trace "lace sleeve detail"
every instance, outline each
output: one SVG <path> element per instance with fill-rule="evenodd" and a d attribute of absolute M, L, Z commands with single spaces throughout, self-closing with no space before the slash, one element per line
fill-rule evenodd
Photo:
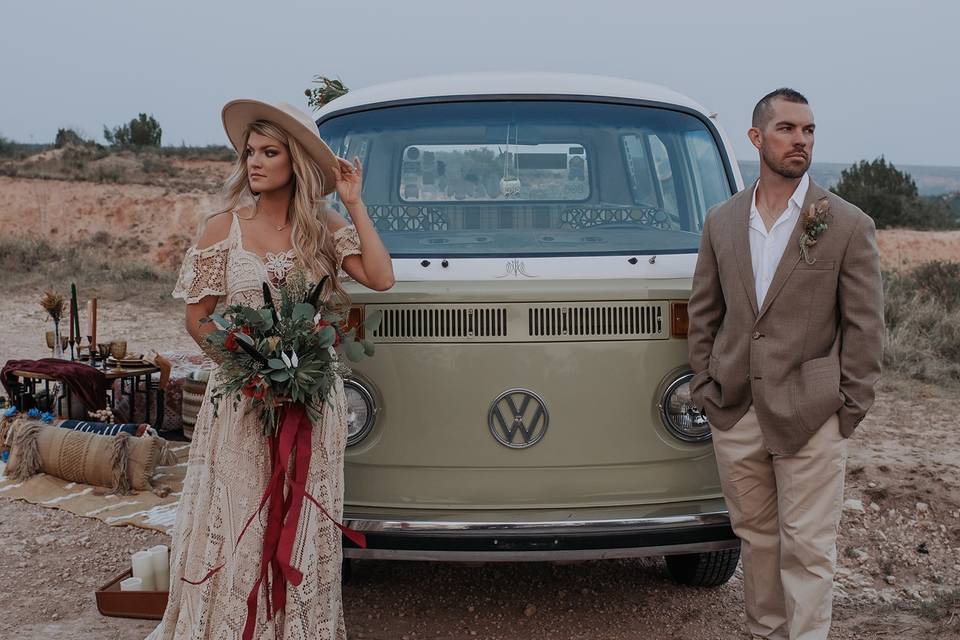
<path fill-rule="evenodd" d="M 334 246 L 338 270 L 342 265 L 343 260 L 346 256 L 361 254 L 361 248 L 359 236 L 354 225 L 347 225 L 337 230 L 334 236 Z"/>
<path fill-rule="evenodd" d="M 174 298 L 182 298 L 189 304 L 199 302 L 203 297 L 212 295 L 221 296 L 226 295 L 226 275 L 229 250 L 229 244 L 225 240 L 203 249 L 191 247 L 187 252 L 181 267 L 177 283 L 172 294 Z"/>

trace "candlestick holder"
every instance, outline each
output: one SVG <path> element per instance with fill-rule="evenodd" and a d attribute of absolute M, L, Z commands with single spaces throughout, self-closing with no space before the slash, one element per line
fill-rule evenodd
<path fill-rule="evenodd" d="M 100 356 L 103 368 L 107 370 L 107 359 L 111 352 L 111 343 L 98 343 L 97 347 L 99 356 Z"/>
<path fill-rule="evenodd" d="M 87 349 L 89 354 L 91 367 L 92 366 L 96 368 L 97 364 L 97 347 L 93 340 L 93 336 L 87 335 Z"/>

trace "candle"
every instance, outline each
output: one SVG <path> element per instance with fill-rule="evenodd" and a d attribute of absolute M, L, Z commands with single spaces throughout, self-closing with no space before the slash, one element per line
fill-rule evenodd
<path fill-rule="evenodd" d="M 122 580 L 120 583 L 120 591 L 144 591 L 141 578 L 132 577 Z"/>
<path fill-rule="evenodd" d="M 151 554 L 149 551 L 138 551 L 132 555 L 132 571 L 133 577 L 141 579 L 143 590 L 151 591 L 155 590 L 154 581 L 154 575 Z"/>
<path fill-rule="evenodd" d="M 81 335 L 80 330 L 77 291 L 75 283 L 71 283 L 71 306 L 73 314 L 72 317 L 74 323 L 75 335 L 78 340 Z"/>
<path fill-rule="evenodd" d="M 91 320 L 92 330 L 91 334 L 93 338 L 92 344 L 97 345 L 97 298 L 93 298 L 91 302 L 92 302 L 92 322 Z"/>
<path fill-rule="evenodd" d="M 72 296 L 71 299 L 69 313 L 69 338 L 71 346 L 71 354 L 72 352 L 72 344 L 73 344 L 75 335 L 74 330 L 74 322 L 75 318 L 74 309 L 74 302 Z"/>
<path fill-rule="evenodd" d="M 165 545 L 157 545 L 147 550 L 151 554 L 152 568 L 154 573 L 155 583 L 155 590 L 160 591 L 169 591 L 169 564 L 168 547 Z"/>

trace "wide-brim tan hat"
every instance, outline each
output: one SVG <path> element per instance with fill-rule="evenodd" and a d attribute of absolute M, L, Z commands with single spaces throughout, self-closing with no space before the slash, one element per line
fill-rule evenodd
<path fill-rule="evenodd" d="M 245 143 L 244 136 L 247 126 L 256 120 L 265 120 L 275 123 L 298 141 L 320 168 L 323 176 L 323 196 L 335 191 L 338 169 L 338 162 L 336 156 L 320 136 L 316 125 L 310 115 L 290 104 L 281 102 L 275 105 L 252 99 L 238 99 L 227 102 L 222 111 L 222 120 L 227 135 L 236 151 L 241 154 Z"/>

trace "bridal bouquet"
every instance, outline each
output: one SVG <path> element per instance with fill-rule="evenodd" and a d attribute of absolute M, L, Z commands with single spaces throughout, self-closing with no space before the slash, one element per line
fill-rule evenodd
<path fill-rule="evenodd" d="M 260 410 L 265 435 L 275 435 L 283 402 L 302 405 L 309 419 L 316 424 L 320 419 L 323 405 L 337 376 L 344 377 L 350 372 L 341 355 L 354 362 L 374 353 L 374 344 L 357 338 L 357 327 L 349 327 L 344 313 L 338 308 L 317 302 L 327 276 L 309 290 L 302 275 L 295 272 L 281 289 L 280 306 L 275 305 L 268 284 L 263 285 L 264 306 L 258 309 L 241 305 L 231 305 L 220 314 L 212 314 L 209 318 L 217 328 L 205 337 L 220 357 L 219 386 L 211 393 L 215 407 L 226 398 L 232 398 L 236 406 L 244 397 L 252 400 L 252 406 Z M 380 323 L 380 313 L 365 319 L 364 330 L 373 331 Z"/>

